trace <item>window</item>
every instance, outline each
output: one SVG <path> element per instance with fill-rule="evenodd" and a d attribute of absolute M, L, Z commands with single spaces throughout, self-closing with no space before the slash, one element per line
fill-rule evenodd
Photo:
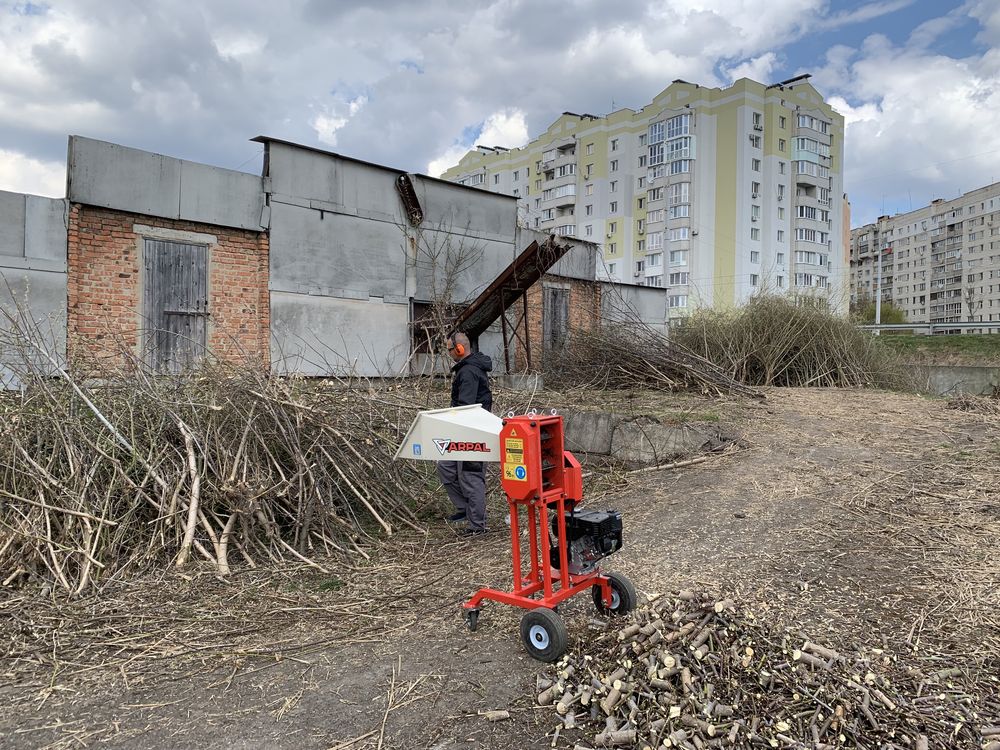
<path fill-rule="evenodd" d="M 669 186 L 668 199 L 668 205 L 672 206 L 677 204 L 690 202 L 689 196 L 690 186 L 690 182 L 683 182 L 674 184 Z"/>
<path fill-rule="evenodd" d="M 785 174 L 785 162 L 783 162 L 779 161 L 778 165 L 779 169 L 779 174 Z"/>
<path fill-rule="evenodd" d="M 638 145 L 641 146 L 645 146 L 647 142 L 647 135 L 645 134 L 640 134 L 638 137 Z"/>
<path fill-rule="evenodd" d="M 648 143 L 651 144 L 661 143 L 664 139 L 665 131 L 665 123 L 661 121 L 655 123 L 651 123 L 648 128 Z"/>
<path fill-rule="evenodd" d="M 751 227 L 750 234 L 751 240 L 760 241 L 760 229 L 757 227 Z"/>
<path fill-rule="evenodd" d="M 758 197 L 760 193 L 761 187 L 761 183 L 755 181 L 751 183 L 751 193 L 754 198 Z"/>
<path fill-rule="evenodd" d="M 756 172 L 761 172 L 761 160 L 756 158 L 751 160 L 751 169 Z"/>
<path fill-rule="evenodd" d="M 520 190 L 517 188 L 516 187 L 513 191 L 513 195 L 516 197 L 520 197 Z"/>
<path fill-rule="evenodd" d="M 586 155 L 592 155 L 594 152 L 594 143 L 588 143 L 586 146 L 586 152 L 585 150 Z"/>
<path fill-rule="evenodd" d="M 493 184 L 495 185 L 499 185 L 500 179 L 500 174 L 499 173 L 493 175 Z"/>
<path fill-rule="evenodd" d="M 752 263 L 759 264 L 760 260 L 760 255 L 759 251 L 750 251 L 750 262 Z"/>
<path fill-rule="evenodd" d="M 646 155 L 640 155 L 638 158 L 638 167 L 641 168 L 645 167 L 647 159 Z"/>
<path fill-rule="evenodd" d="M 619 171 L 618 170 L 619 163 L 617 159 L 615 160 L 611 160 L 610 165 L 610 171 L 613 172 Z"/>
<path fill-rule="evenodd" d="M 644 231 L 644 222 L 642 219 L 638 219 L 636 223 L 636 227 L 637 231 L 638 234 L 642 234 Z"/>
<path fill-rule="evenodd" d="M 819 120 L 813 116 L 799 114 L 797 117 L 797 123 L 799 128 L 809 128 L 825 134 L 829 133 L 829 123 Z"/>
<path fill-rule="evenodd" d="M 779 139 L 778 142 L 778 147 L 779 151 L 784 152 L 786 151 L 786 148 L 787 144 L 785 139 Z"/>
<path fill-rule="evenodd" d="M 687 308 L 687 295 L 670 295 L 668 299 L 669 299 L 669 307 L 674 309 L 679 308 Z"/>
<path fill-rule="evenodd" d="M 760 149 L 762 140 L 760 136 L 756 135 L 751 135 L 750 138 L 751 146 L 754 148 Z"/>
<path fill-rule="evenodd" d="M 663 221 L 664 215 L 663 209 L 655 209 L 657 210 L 652 210 L 647 213 L 647 221 L 649 224 Z"/>
<path fill-rule="evenodd" d="M 612 234 L 616 233 L 617 229 L 617 222 L 611 221 L 613 222 L 609 222 L 608 227 L 608 231 L 611 235 Z"/>
<path fill-rule="evenodd" d="M 617 186 L 618 182 L 616 180 L 612 180 L 609 184 L 609 190 L 612 194 L 613 193 L 617 191 Z"/>
<path fill-rule="evenodd" d="M 829 178 L 829 168 L 809 161 L 796 161 L 796 173 L 800 175 L 807 175 L 822 178 Z"/>
<path fill-rule="evenodd" d="M 594 164 L 590 163 L 585 166 L 585 170 L 584 177 L 588 178 L 592 177 Z"/>
<path fill-rule="evenodd" d="M 677 241 L 688 240 L 690 235 L 690 231 L 688 227 L 677 227 L 669 230 L 668 237 L 669 241 Z"/>
<path fill-rule="evenodd" d="M 637 199 L 637 210 L 638 208 L 640 210 L 644 208 L 645 202 L 645 197 L 641 197 Z"/>
<path fill-rule="evenodd" d="M 672 219 L 689 217 L 690 213 L 690 204 L 682 204 L 669 207 L 669 218 Z"/>
<path fill-rule="evenodd" d="M 762 113 L 758 112 L 752 112 L 752 119 L 753 125 L 755 130 L 762 129 L 763 123 L 762 117 Z"/>
<path fill-rule="evenodd" d="M 778 265 L 784 265 L 785 261 L 785 254 L 781 252 L 780 252 L 776 254 L 776 261 Z"/>
<path fill-rule="evenodd" d="M 640 254 L 644 253 L 646 250 L 645 240 L 638 240 L 636 243 L 636 253 Z"/>
<path fill-rule="evenodd" d="M 575 169 L 576 165 L 574 163 L 570 163 L 558 167 L 556 170 L 556 176 L 561 178 L 562 177 L 570 176 L 575 174 Z"/>
<path fill-rule="evenodd" d="M 688 285 L 689 273 L 687 272 L 677 272 L 669 274 L 669 285 Z"/>
<path fill-rule="evenodd" d="M 779 119 L 779 128 L 784 129 L 786 128 L 787 124 L 787 120 L 785 116 L 779 116 L 778 121 Z"/>
<path fill-rule="evenodd" d="M 830 156 L 830 149 L 829 145 L 822 143 L 810 138 L 800 137 L 795 139 L 796 148 L 800 151 L 814 153 L 827 158 Z"/>
<path fill-rule="evenodd" d="M 666 138 L 669 139 L 689 134 L 690 130 L 690 121 L 691 115 L 688 113 L 673 117 L 666 121 L 667 128 L 666 131 Z"/>
<path fill-rule="evenodd" d="M 669 172 L 671 175 L 685 173 L 689 173 L 691 161 L 688 159 L 680 159 L 671 162 Z"/>
<path fill-rule="evenodd" d="M 585 215 L 588 216 L 592 216 L 593 214 L 593 206 L 592 204 L 589 204 L 585 205 Z"/>
<path fill-rule="evenodd" d="M 785 210 L 783 207 L 779 207 L 778 210 L 778 219 L 780 220 L 784 220 L 785 218 Z"/>
<path fill-rule="evenodd" d="M 644 177 L 641 177 L 637 178 L 637 189 L 641 189 L 645 186 L 646 182 L 646 178 Z"/>
<path fill-rule="evenodd" d="M 589 224 L 584 226 L 585 236 L 593 236 L 593 225 Z"/>
<path fill-rule="evenodd" d="M 777 230 L 777 242 L 784 242 L 785 236 L 784 230 Z M 778 253 L 779 257 L 783 257 L 783 254 Z M 778 260 L 779 263 L 783 262 L 783 260 Z"/>
<path fill-rule="evenodd" d="M 645 261 L 641 260 L 635 262 L 635 275 L 637 276 L 642 275 L 645 269 Z"/>
<path fill-rule="evenodd" d="M 757 287 L 759 284 L 759 274 L 750 274 L 750 287 Z"/>
<path fill-rule="evenodd" d="M 815 219 L 817 218 L 817 211 L 815 207 L 801 205 L 797 207 L 797 214 L 798 218 Z"/>
<path fill-rule="evenodd" d="M 585 185 L 585 195 L 589 196 L 594 194 L 593 193 L 594 189 L 594 185 L 592 184 L 589 184 Z"/>
<path fill-rule="evenodd" d="M 662 177 L 665 175 L 665 166 L 662 164 L 658 166 L 651 166 L 647 171 L 647 177 L 650 182 Z"/>
<path fill-rule="evenodd" d="M 618 211 L 618 202 L 616 201 L 611 201 L 609 207 L 609 212 L 612 213 L 617 213 Z"/>
<path fill-rule="evenodd" d="M 670 252 L 670 266 L 687 266 L 687 250 L 674 250 Z"/>
<path fill-rule="evenodd" d="M 608 269 L 608 273 L 613 276 L 616 272 L 616 268 L 617 264 L 615 263 L 609 263 L 607 267 Z"/>
<path fill-rule="evenodd" d="M 611 151 L 617 151 L 618 149 L 619 139 L 615 138 L 610 141 Z"/>
<path fill-rule="evenodd" d="M 648 247 L 651 250 L 660 250 L 663 246 L 663 233 L 658 231 L 659 232 L 652 232 L 647 235 Z"/>
<path fill-rule="evenodd" d="M 662 275 L 656 275 L 654 276 L 648 276 L 645 281 L 645 285 L 648 287 L 662 287 Z"/>
<path fill-rule="evenodd" d="M 662 264 L 662 253 L 652 253 L 647 258 L 647 263 L 649 268 L 659 268 Z"/>
<path fill-rule="evenodd" d="M 663 198 L 663 187 L 657 187 L 649 190 L 648 193 L 648 199 L 650 202 L 660 200 Z"/>
<path fill-rule="evenodd" d="M 754 204 L 751 207 L 751 219 L 755 221 L 759 220 L 761 215 L 761 206 Z"/>
<path fill-rule="evenodd" d="M 664 163 L 665 153 L 665 148 L 662 142 L 658 143 L 654 143 L 648 147 L 648 165 L 651 167 L 662 164 Z"/>
<path fill-rule="evenodd" d="M 608 244 L 608 252 L 611 254 L 615 254 L 617 251 L 616 247 L 616 243 L 612 242 Z"/>
<path fill-rule="evenodd" d="M 512 176 L 512 180 L 516 182 L 517 181 L 519 180 L 519 170 L 514 170 Z"/>
<path fill-rule="evenodd" d="M 687 158 L 691 157 L 691 141 L 690 137 L 682 137 L 666 142 L 666 159 L 669 161 L 674 159 Z"/>
<path fill-rule="evenodd" d="M 784 277 L 779 275 L 776 279 L 776 287 L 779 288 L 784 288 L 785 284 L 784 283 Z"/>

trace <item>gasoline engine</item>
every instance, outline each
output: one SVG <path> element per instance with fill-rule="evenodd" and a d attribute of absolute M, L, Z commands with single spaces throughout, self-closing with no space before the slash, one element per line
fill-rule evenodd
<path fill-rule="evenodd" d="M 622 517 L 619 511 L 578 511 L 574 508 L 564 514 L 565 522 L 568 568 L 570 575 L 584 575 L 597 570 L 599 561 L 620 549 L 622 545 Z M 560 566 L 560 556 L 558 542 L 558 517 L 553 517 L 550 524 L 553 541 L 549 552 L 551 566 L 558 570 Z"/>

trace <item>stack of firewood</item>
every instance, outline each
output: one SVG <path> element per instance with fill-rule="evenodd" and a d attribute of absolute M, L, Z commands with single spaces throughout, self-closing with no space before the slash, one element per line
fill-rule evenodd
<path fill-rule="evenodd" d="M 1000 750 L 996 675 L 991 686 L 977 687 L 975 674 L 959 667 L 928 660 L 933 667 L 905 666 L 883 650 L 838 651 L 769 626 L 733 602 L 682 591 L 674 596 L 662 596 L 641 607 L 619 628 L 614 628 L 567 655 L 539 684 L 538 704 L 553 706 L 560 719 L 559 731 L 577 727 L 592 733 L 590 743 L 575 747 L 700 748 L 720 747 L 803 748 L 932 748 L 983 747 Z"/>

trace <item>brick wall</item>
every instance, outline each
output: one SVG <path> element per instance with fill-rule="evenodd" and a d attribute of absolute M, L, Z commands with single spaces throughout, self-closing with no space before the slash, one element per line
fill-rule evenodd
<path fill-rule="evenodd" d="M 209 314 L 206 340 L 213 355 L 233 361 L 248 357 L 267 366 L 269 358 L 268 236 L 264 233 L 165 219 L 75 204 L 71 206 L 68 233 L 68 326 L 67 353 L 71 362 L 86 358 L 122 365 L 121 350 L 137 355 L 141 352 L 142 306 L 142 237 L 183 241 L 185 236 L 210 235 L 217 241 L 209 244 L 208 265 Z"/>
<path fill-rule="evenodd" d="M 527 323 L 534 369 L 543 369 L 545 356 L 544 337 L 544 287 L 549 286 L 569 289 L 568 314 L 568 331 L 571 336 L 573 330 L 588 330 L 593 326 L 599 324 L 601 312 L 601 287 L 598 282 L 577 280 L 551 276 L 546 276 L 527 291 L 528 308 Z M 527 366 L 523 346 L 518 346 L 516 354 L 516 366 L 520 371 Z"/>

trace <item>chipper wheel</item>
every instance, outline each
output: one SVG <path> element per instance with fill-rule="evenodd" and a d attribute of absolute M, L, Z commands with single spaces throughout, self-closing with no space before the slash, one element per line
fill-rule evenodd
<path fill-rule="evenodd" d="M 595 606 L 598 612 L 605 615 L 624 615 L 633 610 L 637 603 L 637 596 L 634 586 L 628 578 L 617 572 L 606 573 L 610 585 L 612 602 L 610 609 L 604 602 L 601 584 L 594 584 L 592 588 L 592 594 Z"/>
<path fill-rule="evenodd" d="M 521 620 L 520 629 L 521 640 L 529 654 L 537 660 L 550 663 L 556 661 L 565 652 L 568 641 L 568 635 L 566 627 L 560 616 L 551 609 L 540 607 L 526 612 Z"/>

